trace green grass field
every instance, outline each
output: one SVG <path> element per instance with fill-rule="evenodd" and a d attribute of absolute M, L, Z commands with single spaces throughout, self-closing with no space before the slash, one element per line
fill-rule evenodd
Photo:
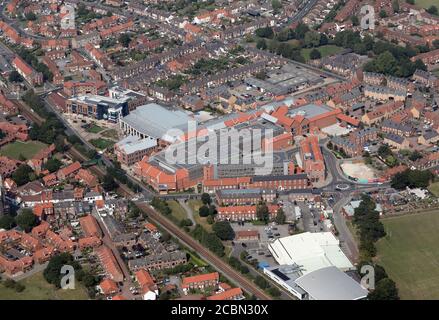
<path fill-rule="evenodd" d="M 195 265 L 199 267 L 205 267 L 209 265 L 202 259 L 196 256 L 190 252 L 187 253 L 190 255 L 190 260 L 188 261 L 192 262 Z"/>
<path fill-rule="evenodd" d="M 107 130 L 101 133 L 101 136 L 112 139 L 118 140 L 119 138 L 117 131 L 114 129 L 110 129 L 108 130 Z"/>
<path fill-rule="evenodd" d="M 42 271 L 20 281 L 26 288 L 23 292 L 19 293 L 13 289 L 7 288 L 0 284 L 0 300 L 85 300 L 89 299 L 88 295 L 84 287 L 78 284 L 76 286 L 76 290 L 70 290 L 56 289 L 44 279 Z"/>
<path fill-rule="evenodd" d="M 183 220 L 188 218 L 185 210 L 184 209 L 177 201 L 173 200 L 169 200 L 168 203 L 168 204 L 172 211 L 172 215 L 179 221 Z"/>
<path fill-rule="evenodd" d="M 439 10 L 439 2 L 436 0 L 415 0 L 415 4 L 422 7 L 427 9 L 433 5 L 436 5 L 438 8 Z"/>
<path fill-rule="evenodd" d="M 322 58 L 328 56 L 336 54 L 342 51 L 344 49 L 333 45 L 326 45 L 318 48 L 316 48 L 320 51 Z M 301 52 L 302 55 L 305 59 L 307 62 L 310 58 L 310 52 L 314 49 L 310 48 L 304 48 L 306 49 L 302 49 Z"/>
<path fill-rule="evenodd" d="M 439 242 L 439 210 L 432 213 L 426 213 L 388 218 L 382 220 L 387 234 L 385 238 L 380 239 L 377 244 L 378 253 L 377 257 L 378 263 L 382 265 L 390 276 L 397 284 L 402 299 L 439 299 L 439 250 L 436 249 Z"/>
<path fill-rule="evenodd" d="M 103 150 L 114 145 L 115 142 L 111 140 L 100 138 L 96 139 L 93 139 L 89 140 L 90 143 L 97 148 Z"/>
<path fill-rule="evenodd" d="M 85 131 L 92 133 L 96 133 L 96 134 L 104 130 L 105 129 L 95 124 L 91 124 L 91 126 Z"/>
<path fill-rule="evenodd" d="M 428 188 L 428 189 L 431 193 L 437 197 L 439 197 L 439 182 L 435 182 L 435 183 L 430 184 Z"/>
<path fill-rule="evenodd" d="M 27 159 L 30 159 L 41 150 L 48 146 L 42 142 L 36 141 L 30 141 L 26 142 L 16 141 L 6 145 L 0 149 L 0 155 L 6 156 L 15 159 L 19 159 L 21 155 Z"/>

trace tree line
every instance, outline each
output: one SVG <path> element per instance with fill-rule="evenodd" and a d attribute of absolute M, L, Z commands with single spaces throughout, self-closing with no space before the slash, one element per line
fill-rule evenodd
<path fill-rule="evenodd" d="M 398 77 L 407 77 L 412 76 L 416 69 L 427 70 L 426 66 L 420 59 L 413 62 L 409 59 L 426 50 L 420 47 L 412 48 L 409 44 L 406 48 L 381 40 L 375 41 L 373 37 L 369 35 L 361 36 L 360 33 L 349 30 L 338 32 L 333 39 L 328 38 L 325 34 L 312 30 L 305 24 L 299 23 L 296 29 L 286 28 L 276 33 L 271 27 L 258 28 L 254 33 L 258 39 L 256 45 L 257 48 L 268 51 L 299 62 L 306 62 L 301 53 L 302 48 L 315 48 L 310 53 L 310 59 L 319 59 L 321 55 L 317 48 L 329 44 L 351 50 L 355 53 L 362 55 L 367 55 L 373 59 L 364 66 L 364 71 L 382 73 Z M 382 34 L 378 34 L 379 38 L 384 36 Z"/>
<path fill-rule="evenodd" d="M 370 196 L 362 194 L 360 205 L 355 209 L 354 213 L 353 222 L 357 229 L 360 239 L 359 247 L 361 263 L 359 265 L 359 271 L 361 271 L 361 266 L 366 265 L 371 265 L 374 267 L 375 275 L 375 289 L 368 294 L 368 299 L 373 300 L 399 300 L 398 292 L 396 285 L 387 275 L 383 267 L 378 265 L 373 262 L 373 257 L 375 257 L 377 252 L 375 244 L 378 240 L 386 235 L 384 228 L 384 226 L 379 219 L 379 213 L 376 209 L 376 204 Z"/>

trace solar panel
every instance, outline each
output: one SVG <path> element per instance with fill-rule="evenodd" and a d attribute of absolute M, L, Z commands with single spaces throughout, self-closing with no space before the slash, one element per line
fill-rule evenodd
<path fill-rule="evenodd" d="M 270 271 L 273 273 L 281 279 L 281 280 L 286 281 L 290 280 L 290 278 L 283 273 L 278 269 L 274 269 Z"/>

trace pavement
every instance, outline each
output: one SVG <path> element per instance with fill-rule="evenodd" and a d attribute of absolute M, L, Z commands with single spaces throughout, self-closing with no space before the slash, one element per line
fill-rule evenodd
<path fill-rule="evenodd" d="M 186 212 L 188 217 L 192 222 L 195 227 L 196 223 L 194 216 L 194 213 L 191 207 L 188 206 L 186 201 L 182 199 L 178 199 L 179 204 L 181 205 Z"/>
<path fill-rule="evenodd" d="M 334 212 L 333 217 L 333 221 L 337 231 L 338 231 L 338 237 L 340 241 L 342 249 L 345 252 L 352 262 L 358 262 L 359 252 L 358 247 L 354 238 L 352 234 L 346 224 L 346 221 L 342 213 L 342 207 L 349 203 L 351 199 L 350 195 L 349 197 L 343 197 L 334 205 L 333 210 Z"/>

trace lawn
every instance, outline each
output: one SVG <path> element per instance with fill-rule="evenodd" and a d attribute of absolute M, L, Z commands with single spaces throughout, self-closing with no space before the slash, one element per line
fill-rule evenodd
<path fill-rule="evenodd" d="M 88 295 L 84 287 L 78 284 L 76 285 L 76 289 L 72 290 L 55 289 L 51 284 L 47 283 L 43 276 L 42 271 L 20 281 L 26 288 L 23 292 L 19 293 L 12 289 L 7 288 L 0 284 L 0 300 L 85 300 L 89 299 Z"/>
<path fill-rule="evenodd" d="M 96 134 L 104 130 L 105 129 L 95 124 L 91 124 L 91 125 L 86 131 L 91 133 L 95 133 Z"/>
<path fill-rule="evenodd" d="M 191 262 L 195 265 L 199 267 L 205 267 L 209 265 L 203 260 L 203 259 L 196 256 L 190 252 L 186 252 L 190 255 L 190 258 L 189 262 Z"/>
<path fill-rule="evenodd" d="M 416 0 L 415 3 L 417 5 L 427 9 L 431 7 L 432 5 L 436 5 L 438 8 L 439 10 L 439 4 L 437 0 Z"/>
<path fill-rule="evenodd" d="M 328 56 L 336 54 L 342 51 L 344 49 L 343 48 L 333 45 L 327 45 L 319 47 L 316 49 L 319 50 L 321 54 L 322 58 Z M 314 49 L 312 48 L 305 48 L 301 50 L 301 53 L 302 55 L 305 59 L 307 62 L 310 58 L 310 52 Z"/>
<path fill-rule="evenodd" d="M 112 139 L 118 140 L 119 138 L 117 131 L 118 130 L 112 129 L 108 129 L 110 130 L 107 130 L 101 133 L 101 136 Z"/>
<path fill-rule="evenodd" d="M 177 201 L 173 200 L 172 200 L 167 201 L 167 202 L 169 206 L 172 211 L 172 216 L 173 216 L 179 221 L 180 221 L 187 218 L 187 215 L 185 210 L 184 209 Z"/>
<path fill-rule="evenodd" d="M 211 226 L 208 222 L 207 224 L 207 218 L 205 217 L 200 217 L 198 211 L 199 209 L 202 205 L 202 201 L 200 200 L 189 200 L 188 203 L 189 207 L 191 207 L 194 212 L 194 218 L 197 224 L 200 224 L 206 231 L 211 232 L 212 232 L 212 224 Z"/>
<path fill-rule="evenodd" d="M 437 244 L 439 241 L 439 210 L 435 212 L 409 215 L 384 219 L 382 220 L 387 234 L 384 238 L 380 239 L 377 244 L 378 254 L 378 263 L 382 265 L 390 276 L 397 284 L 402 299 L 439 299 L 439 250 L 437 250 Z"/>
<path fill-rule="evenodd" d="M 111 140 L 100 138 L 96 139 L 93 139 L 89 140 L 90 143 L 97 148 L 103 150 L 114 145 L 115 142 Z"/>
<path fill-rule="evenodd" d="M 435 183 L 430 184 L 428 188 L 428 189 L 431 193 L 437 197 L 439 197 L 439 182 L 435 182 Z"/>
<path fill-rule="evenodd" d="M 36 141 L 30 141 L 26 142 L 16 141 L 6 145 L 0 149 L 0 155 L 6 156 L 15 159 L 19 159 L 21 154 L 26 160 L 30 159 L 41 150 L 48 146 L 42 142 Z"/>

